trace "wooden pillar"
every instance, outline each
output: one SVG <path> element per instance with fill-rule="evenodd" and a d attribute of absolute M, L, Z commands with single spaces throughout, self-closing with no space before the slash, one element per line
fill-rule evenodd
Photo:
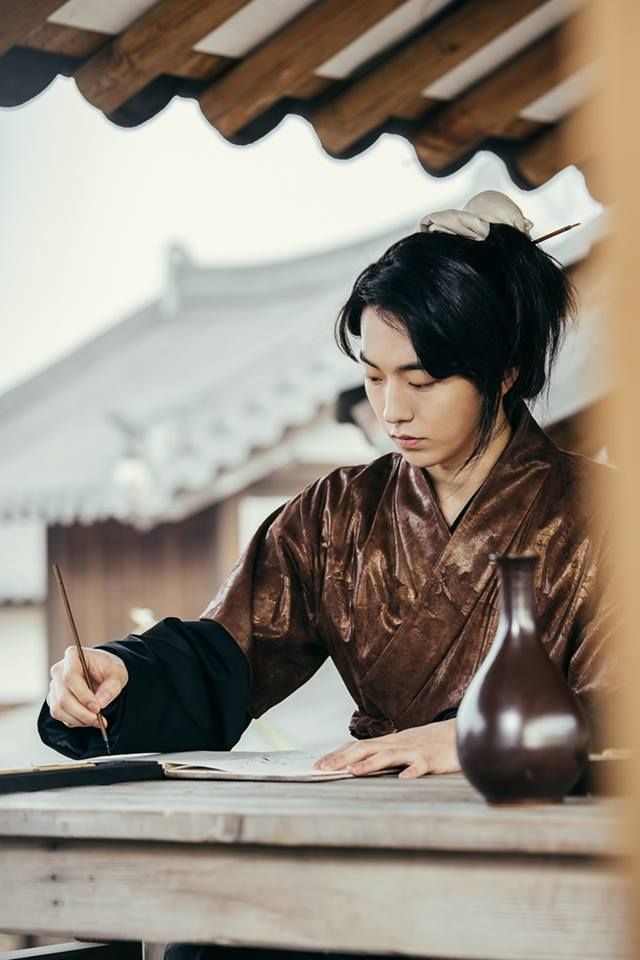
<path fill-rule="evenodd" d="M 607 270 L 613 286 L 610 327 L 615 346 L 617 389 L 609 408 L 617 461 L 621 470 L 616 522 L 618 586 L 623 620 L 618 653 L 625 687 L 615 715 L 611 717 L 614 742 L 626 744 L 635 752 L 625 788 L 632 798 L 624 824 L 624 845 L 633 855 L 633 901 L 631 915 L 640 924 L 640 727 L 637 708 L 640 701 L 640 589 L 640 431 L 637 418 L 640 407 L 640 321 L 638 315 L 638 251 L 640 244 L 640 132 L 638 116 L 638 95 L 640 91 L 640 5 L 637 0 L 597 0 L 592 4 L 587 36 L 575 38 L 576 43 L 598 44 L 602 59 L 602 84 L 590 105 L 588 120 L 576 136 L 589 137 L 590 144 L 575 143 L 575 154 L 594 157 L 594 192 L 612 202 L 613 230 L 604 247 L 604 255 L 597 269 Z M 634 956 L 640 956 L 639 926 L 634 931 Z"/>

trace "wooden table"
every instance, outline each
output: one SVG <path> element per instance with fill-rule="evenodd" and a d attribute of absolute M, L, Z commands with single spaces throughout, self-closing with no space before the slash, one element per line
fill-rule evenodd
<path fill-rule="evenodd" d="M 93 938 L 232 943 L 489 960 L 612 959 L 628 955 L 625 912 L 626 886 L 618 818 L 620 800 L 570 799 L 556 806 L 490 808 L 458 774 L 403 782 L 394 776 L 320 783 L 249 783 L 210 781 L 166 781 L 77 788 L 0 797 L 0 930 Z"/>

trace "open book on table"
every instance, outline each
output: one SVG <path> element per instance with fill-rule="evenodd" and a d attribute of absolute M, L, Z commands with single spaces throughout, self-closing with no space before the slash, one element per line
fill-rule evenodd
<path fill-rule="evenodd" d="M 316 754 L 295 750 L 260 752 L 235 751 L 222 753 L 202 751 L 159 755 L 158 759 L 163 765 L 165 776 L 172 778 L 201 779 L 294 780 L 329 780 L 349 778 L 353 775 L 345 771 L 324 771 L 313 768 L 313 763 L 319 758 Z"/>
<path fill-rule="evenodd" d="M 296 750 L 261 752 L 233 751 L 229 752 L 197 751 L 171 753 L 125 754 L 95 757 L 79 761 L 68 760 L 55 764 L 38 764 L 38 770 L 60 768 L 68 766 L 76 766 L 147 761 L 154 761 L 162 766 L 165 777 L 175 779 L 279 780 L 298 781 L 318 781 L 351 778 L 352 774 L 345 771 L 325 771 L 314 769 L 313 764 L 317 758 L 317 754 Z"/>

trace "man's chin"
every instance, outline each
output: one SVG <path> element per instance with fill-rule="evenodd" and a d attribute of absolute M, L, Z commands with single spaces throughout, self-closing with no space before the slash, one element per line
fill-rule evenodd
<path fill-rule="evenodd" d="M 438 460 L 432 450 L 427 451 L 424 449 L 403 449 L 399 451 L 403 457 L 405 459 L 414 466 L 422 468 L 428 468 L 438 465 Z"/>

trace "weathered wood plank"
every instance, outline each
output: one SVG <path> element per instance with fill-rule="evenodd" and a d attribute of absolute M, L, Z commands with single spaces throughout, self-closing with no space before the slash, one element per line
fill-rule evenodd
<path fill-rule="evenodd" d="M 0 0 L 0 56 L 13 46 L 20 43 L 27 35 L 59 8 L 63 5 L 64 0 L 20 0 Z"/>
<path fill-rule="evenodd" d="M 179 781 L 121 784 L 108 787 L 88 787 L 0 797 L 0 835 L 121 839 L 186 843 L 251 844 L 269 845 L 463 851 L 597 856 L 623 851 L 618 829 L 619 804 L 613 801 L 567 800 L 562 806 L 489 808 L 460 776 L 444 776 L 406 782 L 393 778 L 378 778 L 365 781 L 337 781 L 323 784 L 251 783 L 212 781 Z"/>
<path fill-rule="evenodd" d="M 307 80 L 316 69 L 400 5 L 405 0 L 350 0 L 349 4 L 341 0 L 319 0 L 307 10 L 246 57 L 230 72 L 207 88 L 199 97 L 201 109 L 209 121 L 226 136 L 231 136 L 280 98 Z"/>
<path fill-rule="evenodd" d="M 247 0 L 161 0 L 121 34 L 82 65 L 76 72 L 75 77 L 78 87 L 86 99 L 106 114 L 110 114 L 160 74 L 171 72 L 171 64 L 187 55 L 195 43 L 221 24 L 246 4 Z"/>
<path fill-rule="evenodd" d="M 582 49 L 575 50 L 571 56 L 566 51 L 575 24 L 571 21 L 551 32 L 485 79 L 427 118 L 423 126 L 414 134 L 413 142 L 419 157 L 429 167 L 437 170 L 446 167 L 490 136 L 497 136 L 515 120 L 517 114 L 586 64 L 581 60 Z"/>
<path fill-rule="evenodd" d="M 408 104 L 415 105 L 416 97 L 426 88 L 541 5 L 541 0 L 469 0 L 411 42 L 402 45 L 399 50 L 316 111 L 311 119 L 322 143 L 331 152 L 339 154 L 391 116 L 404 116 Z"/>
<path fill-rule="evenodd" d="M 79 842 L 47 843 L 25 840 L 4 841 L 0 879 L 0 929 L 52 934 L 71 930 L 76 937 L 124 938 L 157 941 L 177 940 L 431 956 L 504 960 L 562 960 L 628 956 L 624 879 L 610 866 L 586 861 L 553 861 L 432 855 L 245 848 L 232 851 L 206 845 L 169 847 L 165 844 Z"/>

